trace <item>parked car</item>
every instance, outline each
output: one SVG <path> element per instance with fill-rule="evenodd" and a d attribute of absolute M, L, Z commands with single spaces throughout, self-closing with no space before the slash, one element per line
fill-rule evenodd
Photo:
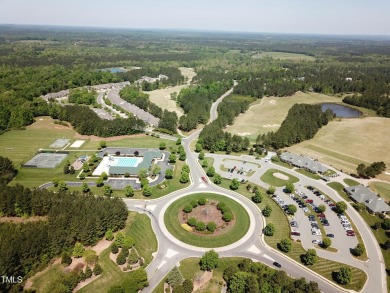
<path fill-rule="evenodd" d="M 322 218 L 326 218 L 325 214 L 323 213 L 319 213 L 321 214 L 317 214 L 317 217 Z"/>
<path fill-rule="evenodd" d="M 334 203 L 330 203 L 329 206 L 331 207 L 335 207 L 336 205 Z"/>
<path fill-rule="evenodd" d="M 291 232 L 291 235 L 294 236 L 300 236 L 301 235 L 300 232 L 296 231 Z"/>
<path fill-rule="evenodd" d="M 208 182 L 206 177 L 202 176 L 201 178 L 206 184 Z"/>
<path fill-rule="evenodd" d="M 309 221 L 315 221 L 315 216 L 311 215 L 309 217 L 308 215 Z"/>
<path fill-rule="evenodd" d="M 325 221 L 322 221 L 322 224 L 325 226 L 330 226 L 329 222 L 327 220 L 323 220 Z"/>
<path fill-rule="evenodd" d="M 315 244 L 321 244 L 321 241 L 319 240 L 313 240 L 312 243 Z"/>
<path fill-rule="evenodd" d="M 346 233 L 347 231 L 347 236 L 355 236 L 355 232 L 352 230 L 347 230 Z"/>
<path fill-rule="evenodd" d="M 326 234 L 326 236 L 330 238 L 334 238 L 334 234 Z"/>
<path fill-rule="evenodd" d="M 281 264 L 277 262 L 273 262 L 273 265 L 279 268 L 281 268 Z"/>
<path fill-rule="evenodd" d="M 313 203 L 313 200 L 312 199 L 308 199 L 307 198 L 306 203 Z"/>

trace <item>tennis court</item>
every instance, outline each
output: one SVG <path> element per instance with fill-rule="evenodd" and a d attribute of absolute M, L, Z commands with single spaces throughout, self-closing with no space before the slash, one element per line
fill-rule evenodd
<path fill-rule="evenodd" d="M 52 148 L 62 148 L 66 146 L 69 142 L 71 140 L 67 139 L 58 139 L 52 143 L 49 147 Z"/>
<path fill-rule="evenodd" d="M 22 166 L 25 166 L 23 167 L 44 168 L 54 168 L 60 164 L 68 155 L 69 154 L 57 153 L 39 153 Z"/>

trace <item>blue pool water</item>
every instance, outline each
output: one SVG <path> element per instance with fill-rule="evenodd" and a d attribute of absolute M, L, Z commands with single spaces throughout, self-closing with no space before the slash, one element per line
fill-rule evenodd
<path fill-rule="evenodd" d="M 128 157 L 124 157 L 122 158 L 115 158 L 115 162 L 116 162 L 115 166 L 122 167 L 134 167 L 138 165 L 139 160 L 138 158 Z"/>
<path fill-rule="evenodd" d="M 112 73 L 126 72 L 128 71 L 122 68 L 113 67 L 111 68 L 107 68 L 99 69 L 99 71 L 108 71 Z"/>

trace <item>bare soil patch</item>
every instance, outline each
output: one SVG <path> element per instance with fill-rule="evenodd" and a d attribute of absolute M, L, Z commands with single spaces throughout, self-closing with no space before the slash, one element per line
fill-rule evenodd
<path fill-rule="evenodd" d="M 127 135 L 108 137 L 100 137 L 92 135 L 82 135 L 78 133 L 75 136 L 75 138 L 80 139 L 82 139 L 94 141 L 99 141 L 103 140 L 108 141 L 114 141 L 123 139 L 127 138 L 142 137 L 146 137 L 146 135 L 144 134 L 139 134 Z"/>
<path fill-rule="evenodd" d="M 216 208 L 218 203 L 219 202 L 211 201 L 204 205 L 199 205 L 195 208 L 188 214 L 180 210 L 179 215 L 178 214 L 180 224 L 187 223 L 188 219 L 193 217 L 196 218 L 197 222 L 204 222 L 207 226 L 207 223 L 212 222 L 216 223 L 217 229 L 212 233 L 208 231 L 196 231 L 195 229 L 190 233 L 198 235 L 207 236 L 217 236 L 223 234 L 227 232 L 234 226 L 236 221 L 235 217 L 229 222 L 225 222 L 222 218 L 222 212 Z"/>
<path fill-rule="evenodd" d="M 200 277 L 195 279 L 194 282 L 194 287 L 193 291 L 196 291 L 200 289 L 205 285 L 209 283 L 212 278 L 213 274 L 213 272 L 211 271 L 205 271 Z"/>
<path fill-rule="evenodd" d="M 29 129 L 51 129 L 49 130 L 58 129 L 68 129 L 66 130 L 73 129 L 69 126 L 65 126 L 57 124 L 54 123 L 55 120 L 49 116 L 44 116 L 40 117 L 32 124 L 26 127 Z"/>
<path fill-rule="evenodd" d="M 277 173 L 273 173 L 273 176 L 280 179 L 285 180 L 289 180 L 289 177 L 283 174 L 276 172 Z"/>

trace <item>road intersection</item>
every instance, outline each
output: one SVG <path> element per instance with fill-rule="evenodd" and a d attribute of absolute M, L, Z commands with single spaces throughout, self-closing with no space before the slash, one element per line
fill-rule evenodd
<path fill-rule="evenodd" d="M 182 260 L 191 257 L 199 257 L 209 249 L 196 247 L 183 243 L 172 236 L 167 230 L 164 223 L 164 212 L 171 202 L 181 197 L 194 193 L 220 193 L 237 201 L 246 208 L 251 217 L 251 225 L 246 235 L 239 241 L 231 245 L 215 249 L 221 257 L 246 257 L 266 264 L 271 266 L 274 261 L 281 263 L 284 271 L 293 277 L 299 278 L 304 277 L 309 280 L 317 282 L 322 292 L 344 292 L 349 291 L 340 287 L 295 261 L 268 246 L 260 234 L 265 224 L 265 220 L 257 206 L 248 199 L 235 192 L 218 187 L 210 182 L 206 184 L 201 180 L 201 176 L 207 176 L 198 162 L 198 155 L 190 149 L 191 142 L 198 138 L 200 129 L 181 141 L 187 153 L 187 162 L 191 170 L 191 185 L 184 189 L 177 191 L 158 199 L 152 200 L 138 200 L 124 199 L 129 210 L 135 211 L 147 214 L 152 219 L 152 227 L 158 240 L 158 250 L 153 260 L 146 269 L 149 281 L 149 287 L 145 288 L 142 292 L 151 292 L 163 279 L 170 270 Z M 349 264 L 358 267 L 367 273 L 368 278 L 362 292 L 386 292 L 386 279 L 383 258 L 379 246 L 366 223 L 361 218 L 350 205 L 348 212 L 351 218 L 359 229 L 370 257 L 368 261 L 362 262 L 342 255 L 323 251 L 319 253 L 322 257 Z M 322 190 L 336 201 L 343 200 L 336 192 L 323 183 L 309 178 L 290 169 L 262 161 L 261 174 L 270 168 L 280 169 L 299 178 L 302 185 L 312 185 Z M 217 119 L 217 108 L 222 99 L 231 93 L 232 88 L 212 105 L 210 121 Z M 257 171 L 250 181 L 266 188 L 269 186 L 260 181 Z M 207 155 L 222 160 L 225 155 Z M 258 164 L 254 157 L 245 156 L 245 158 Z"/>

